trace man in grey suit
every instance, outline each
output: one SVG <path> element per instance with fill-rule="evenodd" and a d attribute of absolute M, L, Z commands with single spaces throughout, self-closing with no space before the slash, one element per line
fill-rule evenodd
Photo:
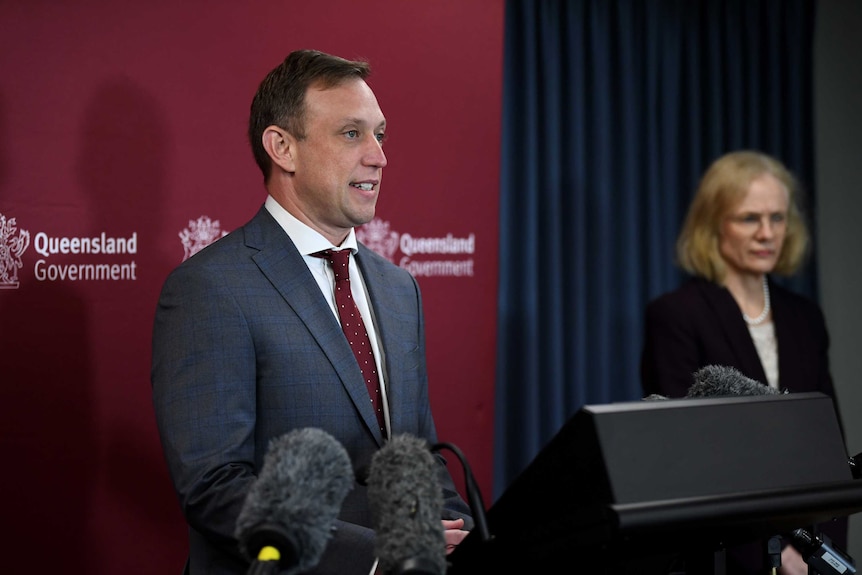
<path fill-rule="evenodd" d="M 366 80 L 369 65 L 310 50 L 294 51 L 263 80 L 252 102 L 249 125 L 250 143 L 268 194 L 263 206 L 247 224 L 186 260 L 166 278 L 156 312 L 153 335 L 152 380 L 154 408 L 165 457 L 189 530 L 189 555 L 185 573 L 214 575 L 246 573 L 249 565 L 234 535 L 238 515 L 262 465 L 270 440 L 298 428 L 323 428 L 344 446 L 358 475 L 367 472 L 372 456 L 391 435 L 407 433 L 434 443 L 438 440 L 429 402 L 422 303 L 418 284 L 410 274 L 357 242 L 353 228 L 373 219 L 386 158 L 383 148 L 386 121 Z M 365 486 L 359 480 L 344 499 L 332 536 L 314 573 L 367 575 L 374 565 L 373 533 Z M 381 385 L 383 428 L 378 422 L 359 365 L 338 322 L 330 264 L 314 254 L 327 249 L 352 251 L 349 266 L 353 297 L 366 325 Z M 468 510 L 441 459 L 440 472 L 444 505 L 442 521 L 448 549 L 459 543 L 473 524 Z"/>

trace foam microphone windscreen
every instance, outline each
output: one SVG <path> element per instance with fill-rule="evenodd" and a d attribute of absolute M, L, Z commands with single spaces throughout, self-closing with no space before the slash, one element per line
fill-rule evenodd
<path fill-rule="evenodd" d="M 755 396 L 760 395 L 781 395 L 782 392 L 745 376 L 739 371 L 733 367 L 714 365 L 708 365 L 696 371 L 693 375 L 694 383 L 689 389 L 686 396 L 690 398 L 701 397 Z"/>
<path fill-rule="evenodd" d="M 642 401 L 660 401 L 670 399 L 666 396 L 665 396 L 658 394 L 650 394 L 642 398 Z"/>
<path fill-rule="evenodd" d="M 375 550 L 379 560 L 379 568 L 384 575 L 443 575 L 446 570 L 445 543 L 442 524 L 442 491 L 438 476 L 440 465 L 431 452 L 427 442 L 409 434 L 394 435 L 372 458 L 368 478 L 368 496 L 372 514 L 372 522 L 376 532 Z"/>
<path fill-rule="evenodd" d="M 317 565 L 331 536 L 332 525 L 337 517 L 344 499 L 354 484 L 354 474 L 350 459 L 344 447 L 325 431 L 315 428 L 301 428 L 271 440 L 258 478 L 249 491 L 237 521 L 235 533 L 239 541 L 241 551 L 254 561 L 264 548 L 275 548 L 280 556 L 279 565 L 283 574 L 300 573 Z"/>

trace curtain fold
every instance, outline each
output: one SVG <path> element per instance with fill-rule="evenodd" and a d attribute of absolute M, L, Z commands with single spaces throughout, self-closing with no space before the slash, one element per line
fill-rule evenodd
<path fill-rule="evenodd" d="M 813 0 L 568 0 L 506 0 L 501 166 L 500 265 L 495 411 L 494 500 L 581 406 L 641 398 L 638 367 L 642 342 L 642 314 L 648 300 L 677 286 L 684 277 L 674 264 L 674 241 L 700 176 L 712 160 L 731 149 L 756 148 L 779 157 L 799 178 L 808 193 L 806 211 L 813 226 Z M 787 285 L 804 294 L 817 298 L 814 260 Z"/>

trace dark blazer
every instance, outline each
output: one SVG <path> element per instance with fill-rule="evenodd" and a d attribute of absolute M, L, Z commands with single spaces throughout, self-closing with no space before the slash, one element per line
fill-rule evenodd
<path fill-rule="evenodd" d="M 649 303 L 646 310 L 644 346 L 641 362 L 642 385 L 645 394 L 655 393 L 671 397 L 684 397 L 693 382 L 693 373 L 699 368 L 712 364 L 733 367 L 749 377 L 766 385 L 766 376 L 740 309 L 727 289 L 704 279 L 692 278 L 676 290 L 661 296 Z M 770 281 L 769 287 L 778 349 L 779 387 L 794 392 L 818 391 L 835 397 L 828 361 L 829 339 L 822 311 L 816 304 Z"/>
<path fill-rule="evenodd" d="M 245 574 L 249 563 L 241 556 L 234 535 L 235 523 L 271 439 L 296 428 L 315 427 L 323 429 L 344 445 L 358 474 L 367 471 L 372 456 L 383 443 L 359 367 L 337 321 L 297 248 L 272 216 L 263 207 L 251 221 L 185 261 L 169 275 L 163 287 L 155 316 L 151 374 L 154 408 L 165 457 L 189 530 L 189 574 Z M 392 434 L 408 433 L 435 443 L 437 439 L 429 401 L 425 351 L 424 318 L 418 284 L 409 273 L 360 244 L 356 259 L 365 280 L 384 354 Z M 344 500 L 332 539 L 315 573 L 367 575 L 373 562 L 373 533 L 365 486 L 357 483 Z M 457 493 L 443 463 L 440 467 L 446 518 L 469 518 L 469 508 Z"/>
<path fill-rule="evenodd" d="M 644 343 L 640 368 L 644 395 L 657 394 L 669 397 L 684 397 L 692 384 L 694 372 L 707 365 L 721 365 L 735 368 L 748 377 L 765 384 L 766 376 L 741 311 L 729 290 L 705 279 L 691 278 L 676 290 L 663 295 L 649 303 L 646 309 Z M 779 387 L 794 392 L 821 392 L 833 398 L 841 424 L 828 361 L 829 338 L 822 310 L 815 303 L 770 281 L 769 286 L 778 352 Z M 762 573 L 762 547 L 749 545 L 729 551 L 728 573 Z M 839 547 L 846 548 L 846 517 L 823 529 Z"/>

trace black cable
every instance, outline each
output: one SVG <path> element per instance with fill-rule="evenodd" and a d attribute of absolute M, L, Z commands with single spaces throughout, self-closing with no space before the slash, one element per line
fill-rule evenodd
<path fill-rule="evenodd" d="M 483 499 L 468 462 L 459 448 L 453 444 L 446 442 L 443 442 L 432 445 L 431 451 L 436 452 L 442 449 L 447 449 L 456 455 L 461 464 L 465 478 L 465 483 L 468 501 L 476 528 L 483 542 L 491 541 L 492 537 L 488 528 Z"/>

